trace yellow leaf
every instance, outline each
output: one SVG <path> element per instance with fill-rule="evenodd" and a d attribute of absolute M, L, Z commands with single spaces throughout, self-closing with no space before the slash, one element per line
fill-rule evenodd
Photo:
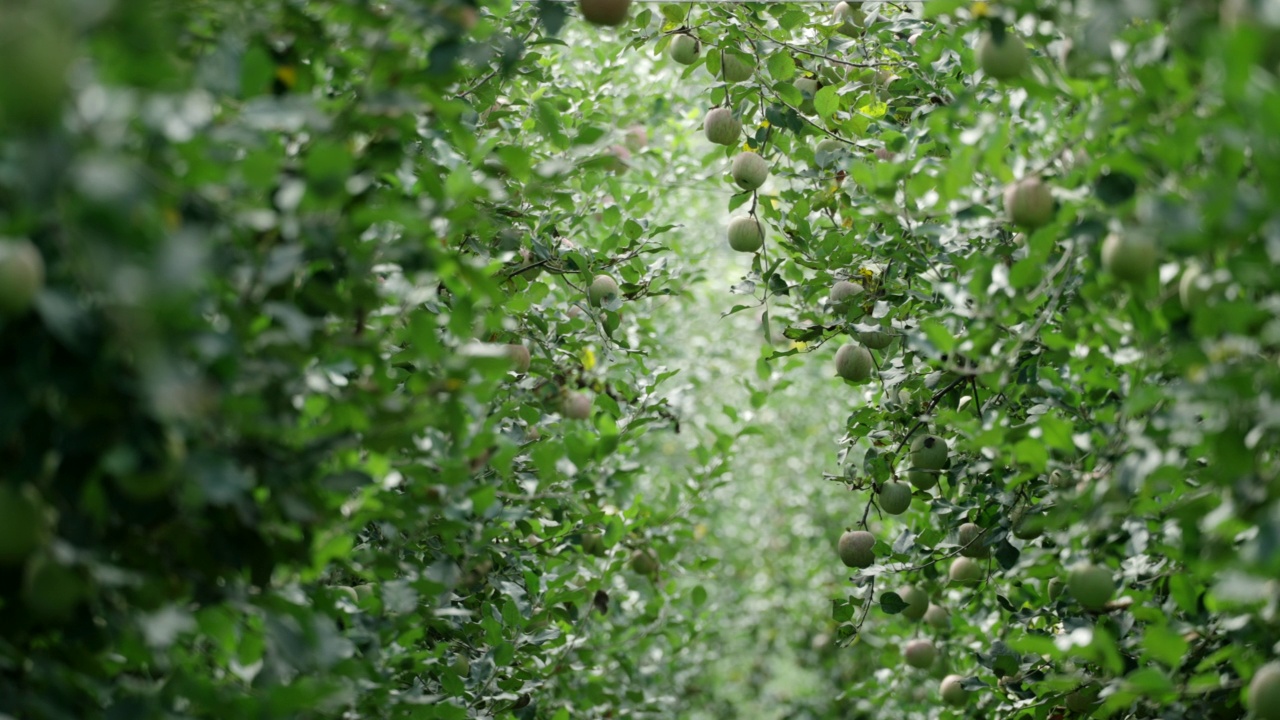
<path fill-rule="evenodd" d="M 771 127 L 771 124 L 766 120 L 762 120 L 759 126 L 759 127 L 763 128 L 767 128 Z"/>
<path fill-rule="evenodd" d="M 454 392 L 461 389 L 465 384 L 462 378 L 450 377 L 445 380 L 444 384 L 446 389 L 451 392 Z"/>
<path fill-rule="evenodd" d="M 843 227 L 848 228 L 852 226 L 852 218 L 846 216 L 841 223 Z"/>
<path fill-rule="evenodd" d="M 287 88 L 292 88 L 296 85 L 297 79 L 297 70 L 295 66 L 289 65 L 281 65 L 276 68 L 275 77 Z"/>
<path fill-rule="evenodd" d="M 799 350 L 803 350 L 807 349 L 807 343 L 800 341 L 792 341 L 790 349 Z"/>
<path fill-rule="evenodd" d="M 584 370 L 590 371 L 596 366 L 596 356 L 591 348 L 586 348 L 582 351 L 581 360 Z"/>
<path fill-rule="evenodd" d="M 974 17 L 977 18 L 987 17 L 990 13 L 990 8 L 988 3 L 982 0 L 978 0 L 971 5 L 971 12 Z"/>

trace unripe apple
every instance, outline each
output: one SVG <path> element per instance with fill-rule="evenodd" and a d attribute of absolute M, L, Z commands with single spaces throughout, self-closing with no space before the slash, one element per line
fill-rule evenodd
<path fill-rule="evenodd" d="M 65 93 L 67 74 L 75 58 L 76 49 L 74 38 L 66 23 L 53 20 L 55 13 L 44 11 L 40 6 L 53 3 L 10 3 L 0 3 L 0 89 L 0 125 L 10 122 L 24 128 L 42 130 L 58 122 Z M 18 9 L 25 4 L 31 9 Z"/>
<path fill-rule="evenodd" d="M 875 538 L 871 533 L 864 531 L 851 531 L 843 533 L 838 542 L 838 553 L 842 562 L 849 568 L 866 568 L 873 564 L 875 560 L 874 548 Z"/>
<path fill-rule="evenodd" d="M 907 606 L 901 613 L 905 618 L 915 621 L 921 620 L 925 615 L 930 605 L 928 595 L 925 591 L 913 586 L 905 586 L 897 592 L 899 596 Z"/>
<path fill-rule="evenodd" d="M 822 167 L 827 167 L 833 165 L 840 157 L 844 153 L 845 145 L 837 139 L 828 137 L 820 141 L 815 148 L 815 162 Z"/>
<path fill-rule="evenodd" d="M 895 160 L 895 154 L 886 148 L 875 148 L 874 154 L 876 158 L 882 161 L 889 162 Z"/>
<path fill-rule="evenodd" d="M 952 674 L 947 676 L 941 681 L 940 688 L 940 692 L 942 699 L 946 704 L 954 706 L 960 706 L 967 703 L 969 695 L 969 691 L 965 690 L 961 684 L 963 677 L 959 675 Z"/>
<path fill-rule="evenodd" d="M 39 251 L 29 240 L 8 240 L 0 239 L 0 316 L 15 317 L 24 313 L 28 310 L 44 286 L 45 270 L 43 259 Z"/>
<path fill-rule="evenodd" d="M 829 302 L 832 307 L 839 312 L 844 312 L 852 302 L 855 302 L 857 297 L 863 294 L 865 290 L 862 285 L 842 280 L 836 282 L 831 288 L 829 296 Z"/>
<path fill-rule="evenodd" d="M 580 10 L 587 21 L 597 25 L 608 26 L 617 26 L 623 24 L 627 19 L 631 0 L 579 0 Z"/>
<path fill-rule="evenodd" d="M 926 611 L 923 619 L 926 624 L 938 629 L 946 629 L 950 627 L 950 619 L 948 611 L 942 607 L 931 603 Z"/>
<path fill-rule="evenodd" d="M 1065 582 L 1058 577 L 1050 578 L 1047 589 L 1048 595 L 1051 601 L 1056 600 L 1061 596 L 1065 588 Z"/>
<path fill-rule="evenodd" d="M 1101 688 L 1095 683 L 1091 682 L 1069 693 L 1065 698 L 1065 704 L 1071 711 L 1087 715 L 1096 709 Z"/>
<path fill-rule="evenodd" d="M 588 289 L 588 300 L 592 306 L 600 306 L 611 302 L 618 297 L 619 291 L 619 286 L 613 278 L 607 275 L 596 275 Z"/>
<path fill-rule="evenodd" d="M 1104 607 L 1111 599 L 1115 591 L 1113 576 L 1109 569 L 1088 563 L 1081 563 L 1072 568 L 1067 580 L 1067 586 L 1073 596 L 1084 608 L 1097 610 Z"/>
<path fill-rule="evenodd" d="M 603 537 L 600 533 L 590 532 L 582 533 L 581 540 L 581 544 L 583 552 L 591 555 L 598 556 L 603 555 L 605 551 L 603 541 Z"/>
<path fill-rule="evenodd" d="M 833 15 L 838 27 L 837 32 L 850 37 L 856 37 L 862 33 L 862 27 L 867 19 L 865 13 L 860 5 L 854 5 L 842 0 L 834 8 Z"/>
<path fill-rule="evenodd" d="M 60 563 L 53 557 L 43 554 L 36 554 L 25 565 L 21 589 L 21 597 L 31 615 L 39 620 L 50 623 L 66 622 L 80 603 L 84 588 L 83 582 L 74 570 Z"/>
<path fill-rule="evenodd" d="M 756 153 L 751 151 L 744 151 L 735 157 L 731 166 L 731 174 L 736 184 L 746 190 L 752 191 L 757 189 L 764 184 L 769 174 L 769 163 Z"/>
<path fill-rule="evenodd" d="M 803 98 L 798 110 L 803 113 L 810 114 L 817 112 L 814 103 L 814 98 L 819 88 L 819 81 L 815 78 L 802 77 L 794 81 L 793 85 L 801 92 Z"/>
<path fill-rule="evenodd" d="M 652 578 L 656 576 L 660 568 L 660 564 L 655 552 L 651 549 L 647 548 L 643 550 L 638 550 L 633 553 L 630 563 L 633 570 L 638 574 Z"/>
<path fill-rule="evenodd" d="M 856 337 L 861 343 L 870 349 L 877 350 L 881 350 L 886 348 L 893 342 L 894 334 L 887 332 L 878 330 L 876 331 L 857 332 Z"/>
<path fill-rule="evenodd" d="M 571 391 L 567 391 L 563 397 L 561 403 L 561 410 L 564 416 L 570 419 L 579 420 L 585 420 L 590 417 L 593 403 L 591 398 L 587 394 Z"/>
<path fill-rule="evenodd" d="M 927 639 L 914 639 L 907 643 L 903 651 L 904 658 L 907 664 L 914 668 L 927 669 L 933 664 L 937 656 L 936 648 L 932 642 Z"/>
<path fill-rule="evenodd" d="M 1258 720 L 1280 720 L 1280 662 L 1272 661 L 1259 668 L 1255 673 L 1249 685 L 1247 699 L 1247 706 Z"/>
<path fill-rule="evenodd" d="M 28 485 L 20 488 L 10 484 L 0 484 L 0 565 L 15 565 L 23 563 L 27 558 L 45 544 L 49 540 L 50 523 L 40 496 L 34 487 Z"/>
<path fill-rule="evenodd" d="M 975 523 L 963 523 L 958 530 L 958 542 L 962 548 L 960 554 L 965 557 L 974 558 L 985 558 L 990 556 L 990 548 L 984 544 L 983 529 Z"/>
<path fill-rule="evenodd" d="M 912 491 L 910 486 L 904 483 L 891 481 L 882 485 L 879 494 L 879 504 L 882 510 L 891 515 L 900 515 L 909 509 L 912 498 Z"/>
<path fill-rule="evenodd" d="M 637 152 L 647 146 L 648 140 L 648 135 L 647 128 L 643 125 L 636 124 L 628 128 L 624 137 L 624 143 L 632 152 Z"/>
<path fill-rule="evenodd" d="M 840 377 L 853 382 L 861 382 L 867 380 L 870 376 L 873 365 L 873 359 L 869 351 L 860 345 L 850 343 L 843 346 L 836 352 L 836 374 Z"/>
<path fill-rule="evenodd" d="M 1189 312 L 1203 304 L 1209 293 L 1208 288 L 1209 284 L 1202 267 L 1198 262 L 1193 261 L 1188 264 L 1181 277 L 1179 284 L 1179 298 L 1184 310 Z"/>
<path fill-rule="evenodd" d="M 985 33 L 979 43 L 977 52 L 979 65 L 988 76 L 998 80 L 1008 80 L 1020 76 L 1026 69 L 1028 62 L 1028 52 L 1022 39 L 1010 30 L 1006 30 L 1003 36 L 998 42 L 991 33 Z"/>
<path fill-rule="evenodd" d="M 952 583 L 961 584 L 976 584 L 981 582 L 984 576 L 982 565 L 967 557 L 956 557 L 949 568 L 949 578 Z"/>
<path fill-rule="evenodd" d="M 1049 223 L 1053 218 L 1055 213 L 1054 202 L 1050 188 L 1037 177 L 1028 176 L 1006 187 L 1003 194 L 1004 206 L 1008 219 L 1015 225 L 1029 230 L 1033 230 Z"/>
<path fill-rule="evenodd" d="M 728 239 L 730 247 L 735 251 L 753 253 L 759 250 L 763 246 L 764 232 L 763 225 L 756 218 L 749 216 L 741 216 L 731 219 L 728 229 Z"/>
<path fill-rule="evenodd" d="M 754 66 L 735 55 L 723 52 L 721 57 L 722 67 L 721 76 L 727 83 L 734 83 L 743 82 L 749 80 L 754 73 Z"/>
<path fill-rule="evenodd" d="M 691 35 L 681 33 L 674 35 L 668 47 L 668 53 L 672 60 L 683 65 L 691 65 L 696 61 L 700 52 L 700 42 Z"/>
<path fill-rule="evenodd" d="M 1010 523 L 1014 537 L 1024 540 L 1033 540 L 1043 535 L 1047 519 L 1042 511 L 1028 507 L 1023 507 L 1016 511 L 1011 518 Z"/>
<path fill-rule="evenodd" d="M 916 468 L 912 468 L 907 472 L 908 481 L 917 489 L 924 491 L 928 491 L 937 485 L 940 475 L 939 470 L 928 470 Z"/>
<path fill-rule="evenodd" d="M 709 111 L 704 120 L 704 133 L 707 139 L 713 143 L 728 146 L 733 146 L 737 144 L 741 135 L 742 125 L 733 115 L 732 110 L 728 108 L 722 107 Z"/>
<path fill-rule="evenodd" d="M 931 435 L 924 435 L 915 437 L 911 445 L 911 462 L 913 468 L 925 470 L 936 470 L 941 469 L 948 459 L 948 448 L 945 440 L 937 436 Z"/>
<path fill-rule="evenodd" d="M 1109 272 L 1121 280 L 1134 283 L 1141 282 L 1153 272 L 1156 266 L 1157 256 L 1156 245 L 1150 236 L 1139 232 L 1126 232 L 1122 234 L 1114 232 L 1104 240 L 1102 247 L 1102 265 Z"/>
<path fill-rule="evenodd" d="M 608 149 L 608 153 L 612 158 L 605 168 L 614 174 L 620 174 L 624 173 L 629 169 L 632 156 L 630 150 L 622 144 L 615 144 Z"/>
<path fill-rule="evenodd" d="M 506 344 L 506 353 L 512 362 L 513 368 L 517 374 L 523 374 L 527 373 L 531 365 L 531 354 L 527 347 L 522 344 Z"/>

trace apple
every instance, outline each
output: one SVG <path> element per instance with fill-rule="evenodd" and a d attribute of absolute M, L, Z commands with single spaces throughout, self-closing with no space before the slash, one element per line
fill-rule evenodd
<path fill-rule="evenodd" d="M 1155 270 L 1157 259 L 1157 249 L 1155 243 L 1150 236 L 1139 232 L 1111 233 L 1104 241 L 1101 250 L 1103 268 L 1121 280 L 1133 283 L 1141 282 Z"/>
<path fill-rule="evenodd" d="M 588 289 L 588 299 L 591 305 L 597 307 L 611 302 L 619 296 L 619 286 L 613 278 L 607 275 L 596 275 Z"/>
<path fill-rule="evenodd" d="M 879 494 L 879 505 L 885 512 L 891 515 L 901 515 L 909 509 L 912 498 L 912 491 L 910 486 L 904 483 L 891 481 L 882 485 Z"/>
<path fill-rule="evenodd" d="M 967 557 L 956 557 L 949 568 L 949 578 L 952 583 L 961 584 L 976 584 L 981 582 L 984 576 L 982 565 Z"/>
<path fill-rule="evenodd" d="M 978 62 L 985 74 L 997 80 L 1009 80 L 1019 76 L 1026 70 L 1029 55 L 1024 41 L 1010 30 L 1006 30 L 999 41 L 990 33 L 985 33 L 979 43 L 977 52 Z"/>
<path fill-rule="evenodd" d="M 1062 594 L 1065 587 L 1065 583 L 1061 578 L 1055 577 L 1050 579 L 1047 589 L 1048 595 L 1051 601 L 1057 600 Z"/>
<path fill-rule="evenodd" d="M 1103 608 L 1111 599 L 1115 591 L 1113 576 L 1109 569 L 1088 563 L 1080 563 L 1071 569 L 1067 579 L 1067 587 L 1075 599 L 1085 608 L 1095 610 Z"/>
<path fill-rule="evenodd" d="M 21 597 L 31 615 L 41 621 L 52 623 L 66 622 L 80 603 L 84 588 L 82 580 L 71 568 L 61 564 L 51 556 L 40 554 L 34 556 L 26 563 L 21 588 Z"/>
<path fill-rule="evenodd" d="M 733 83 L 744 82 L 750 79 L 754 73 L 754 65 L 743 60 L 737 56 L 729 53 L 721 53 L 721 61 L 722 69 L 721 74 L 723 79 L 729 83 Z"/>
<path fill-rule="evenodd" d="M 860 345 L 850 343 L 843 346 L 836 352 L 836 374 L 843 379 L 855 382 L 861 382 L 867 380 L 870 376 L 873 365 L 873 359 L 869 351 Z"/>
<path fill-rule="evenodd" d="M 933 664 L 937 656 L 936 647 L 929 639 L 914 639 L 907 643 L 903 651 L 904 658 L 907 664 L 914 668 L 927 669 Z"/>
<path fill-rule="evenodd" d="M 829 295 L 829 303 L 833 308 L 839 312 L 844 312 L 853 300 L 864 293 L 865 289 L 859 284 L 844 280 L 839 280 L 831 287 Z"/>
<path fill-rule="evenodd" d="M 961 547 L 960 554 L 965 557 L 974 558 L 985 558 L 990 556 L 990 549 L 984 542 L 983 529 L 975 523 L 963 523 L 958 530 L 958 542 Z"/>
<path fill-rule="evenodd" d="M 531 365 L 531 357 L 530 352 L 527 347 L 522 344 L 506 344 L 506 351 L 514 366 L 516 374 L 523 374 L 527 373 Z"/>
<path fill-rule="evenodd" d="M 1209 293 L 1209 280 L 1204 272 L 1202 264 L 1193 261 L 1188 264 L 1181 277 L 1179 284 L 1179 298 L 1184 310 L 1190 312 L 1204 303 Z"/>
<path fill-rule="evenodd" d="M 856 337 L 862 344 L 871 349 L 876 350 L 882 350 L 886 348 L 893 342 L 894 334 L 888 332 L 877 330 L 877 331 L 856 332 Z"/>
<path fill-rule="evenodd" d="M 722 107 L 709 111 L 704 120 L 704 134 L 709 141 L 716 144 L 728 146 L 733 146 L 737 144 L 741 135 L 742 123 L 734 117 L 731 109 Z"/>
<path fill-rule="evenodd" d="M 744 151 L 736 156 L 732 162 L 731 169 L 731 175 L 736 184 L 745 190 L 754 191 L 764 184 L 769 174 L 769 164 L 759 155 L 752 151 Z"/>
<path fill-rule="evenodd" d="M 1254 674 L 1248 688 L 1247 706 L 1258 720 L 1280 720 L 1280 662 L 1272 661 L 1259 668 Z"/>
<path fill-rule="evenodd" d="M 696 61 L 700 52 L 700 42 L 692 36 L 684 33 L 674 35 L 668 48 L 668 53 L 672 60 L 683 65 L 691 65 Z"/>
<path fill-rule="evenodd" d="M 740 216 L 732 219 L 728 227 L 728 239 L 730 247 L 734 250 L 740 252 L 753 253 L 759 250 L 763 245 L 764 233 L 763 225 L 756 218 L 749 216 Z"/>
<path fill-rule="evenodd" d="M 28 557 L 47 542 L 50 530 L 50 523 L 37 489 L 29 485 L 19 487 L 9 484 L 0 484 L 0 565 L 15 565 L 23 563 Z"/>
<path fill-rule="evenodd" d="M 595 556 L 600 556 L 604 554 L 605 550 L 603 542 L 603 537 L 600 533 L 590 532 L 584 532 L 581 537 L 581 544 L 583 552 Z"/>
<path fill-rule="evenodd" d="M 845 152 L 845 144 L 834 138 L 827 137 L 820 141 L 815 148 L 815 161 L 818 166 L 823 167 L 828 167 L 834 165 Z"/>
<path fill-rule="evenodd" d="M 924 622 L 937 629 L 946 629 L 950 627 L 950 619 L 948 611 L 943 607 L 930 603 L 923 618 Z"/>
<path fill-rule="evenodd" d="M 860 5 L 854 5 L 842 0 L 834 8 L 833 15 L 838 27 L 837 32 L 850 37 L 855 37 L 861 33 L 866 20 L 866 14 Z"/>
<path fill-rule="evenodd" d="M 76 46 L 69 24 L 53 20 L 59 13 L 36 9 L 53 3 L 8 3 L 0 3 L 0 66 L 4 73 L 4 82 L 0 82 L 0 125 L 10 122 L 25 128 L 43 130 L 58 123 L 66 88 L 66 77 L 76 57 Z M 23 5 L 30 6 L 30 10 L 17 9 Z"/>
<path fill-rule="evenodd" d="M 1015 512 L 1011 518 L 1010 523 L 1014 537 L 1024 540 L 1033 540 L 1043 535 L 1047 519 L 1042 511 L 1024 506 Z"/>
<path fill-rule="evenodd" d="M 937 484 L 940 474 L 939 470 L 929 470 L 914 468 L 908 470 L 907 477 L 909 482 L 917 489 L 924 491 L 930 490 Z"/>
<path fill-rule="evenodd" d="M 579 420 L 585 420 L 590 417 L 593 403 L 591 398 L 583 393 L 571 391 L 567 391 L 561 399 L 561 410 L 564 416 L 570 419 Z"/>
<path fill-rule="evenodd" d="M 948 448 L 945 440 L 935 435 L 924 435 L 915 437 L 911 445 L 910 454 L 913 469 L 936 470 L 941 469 L 948 459 Z"/>
<path fill-rule="evenodd" d="M 924 617 L 930 606 L 928 595 L 925 591 L 913 586 L 904 586 L 897 594 L 908 606 L 902 610 L 901 614 L 909 620 L 918 621 Z"/>
<path fill-rule="evenodd" d="M 893 161 L 896 157 L 894 153 L 886 148 L 882 147 L 875 149 L 874 154 L 877 159 L 887 162 Z"/>
<path fill-rule="evenodd" d="M 631 568 L 638 574 L 648 577 L 653 578 L 657 576 L 660 566 L 659 560 L 653 550 L 647 549 L 634 551 L 630 561 Z"/>
<path fill-rule="evenodd" d="M 624 143 L 631 152 L 638 152 L 647 146 L 648 140 L 648 134 L 647 129 L 644 125 L 636 124 L 629 127 L 626 132 L 624 138 Z"/>
<path fill-rule="evenodd" d="M 873 564 L 875 560 L 874 548 L 875 538 L 869 531 L 848 531 L 841 535 L 838 544 L 838 553 L 843 563 L 850 568 L 866 568 Z"/>
<path fill-rule="evenodd" d="M 952 674 L 947 676 L 940 682 L 940 693 L 943 700 L 946 704 L 954 706 L 960 706 L 966 704 L 969 696 L 969 691 L 965 690 L 961 684 L 963 677 L 959 675 Z"/>
<path fill-rule="evenodd" d="M 1050 188 L 1037 177 L 1028 176 L 1006 187 L 1003 194 L 1004 206 L 1008 218 L 1013 224 L 1028 230 L 1033 230 L 1049 223 L 1055 215 L 1054 202 Z"/>
<path fill-rule="evenodd" d="M 0 316 L 16 317 L 26 312 L 44 287 L 45 271 L 43 259 L 38 249 L 28 240 L 8 240 L 0 239 Z"/>
<path fill-rule="evenodd" d="M 579 0 L 579 6 L 583 16 L 590 23 L 603 26 L 617 26 L 623 24 L 627 19 L 631 0 Z"/>
<path fill-rule="evenodd" d="M 802 77 L 794 81 L 793 85 L 800 91 L 803 97 L 801 104 L 798 109 L 801 113 L 810 114 L 816 112 L 813 100 L 820 86 L 818 80 L 815 78 Z"/>

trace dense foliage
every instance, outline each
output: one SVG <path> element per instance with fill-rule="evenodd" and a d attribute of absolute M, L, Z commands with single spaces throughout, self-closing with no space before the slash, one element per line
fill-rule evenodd
<path fill-rule="evenodd" d="M 233 0 L 184 3 L 17 0 L 0 7 L 0 576 L 0 713 L 15 717 L 808 717 L 1195 718 L 1280 717 L 1280 672 L 1275 672 L 1280 526 L 1273 398 L 1280 386 L 1276 207 L 1280 205 L 1280 10 L 1267 0 L 1177 2 L 641 3 L 615 29 L 601 6 L 447 0 Z"/>

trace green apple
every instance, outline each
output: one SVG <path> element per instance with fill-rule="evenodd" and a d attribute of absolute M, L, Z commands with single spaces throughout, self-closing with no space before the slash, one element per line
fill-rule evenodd
<path fill-rule="evenodd" d="M 979 42 L 977 52 L 978 62 L 985 74 L 997 80 L 1008 80 L 1018 77 L 1025 71 L 1028 64 L 1029 53 L 1023 40 L 1008 29 L 999 41 L 988 31 Z"/>
<path fill-rule="evenodd" d="M 731 169 L 731 175 L 736 184 L 745 190 L 754 191 L 763 185 L 769 174 L 769 164 L 759 155 L 752 151 L 744 151 L 736 156 L 732 162 Z"/>
<path fill-rule="evenodd" d="M 896 593 L 906 603 L 906 607 L 900 613 L 909 620 L 918 621 L 924 617 L 930 606 L 928 594 L 924 591 L 914 586 L 905 586 Z"/>
<path fill-rule="evenodd" d="M 836 374 L 843 379 L 855 382 L 861 382 L 866 380 L 870 377 L 872 368 L 874 364 L 873 359 L 869 351 L 863 346 L 851 343 L 843 346 L 836 352 Z"/>
<path fill-rule="evenodd" d="M 647 548 L 643 550 L 638 550 L 634 552 L 631 558 L 630 563 L 632 570 L 641 575 L 652 578 L 656 577 L 660 568 L 660 564 L 656 553 L 651 549 Z"/>
<path fill-rule="evenodd" d="M 829 304 L 838 312 L 844 313 L 851 303 L 856 301 L 859 296 L 865 293 L 865 289 L 859 284 L 840 279 L 831 287 L 829 295 Z"/>
<path fill-rule="evenodd" d="M 940 471 L 936 470 L 928 470 L 917 468 L 908 469 L 907 477 L 909 482 L 918 490 L 927 491 L 937 485 L 940 475 Z"/>
<path fill-rule="evenodd" d="M 838 544 L 838 553 L 842 562 L 847 566 L 853 568 L 866 568 L 873 564 L 875 560 L 874 548 L 875 540 L 874 536 L 866 531 L 848 531 L 841 535 Z"/>
<path fill-rule="evenodd" d="M 750 79 L 754 73 L 754 65 L 731 53 L 722 53 L 721 58 L 722 67 L 721 76 L 727 83 L 735 83 L 744 82 Z"/>
<path fill-rule="evenodd" d="M 505 346 L 506 352 L 512 363 L 514 371 L 518 374 L 523 374 L 527 373 L 531 365 L 531 353 L 525 345 L 517 343 L 512 343 Z"/>
<path fill-rule="evenodd" d="M 764 233 L 763 225 L 756 218 L 749 216 L 740 216 L 732 219 L 729 224 L 728 231 L 728 239 L 730 247 L 734 250 L 740 252 L 753 253 L 759 250 L 763 245 Z"/>
<path fill-rule="evenodd" d="M 944 702 L 949 705 L 956 706 L 960 706 L 967 703 L 969 695 L 969 691 L 965 690 L 961 684 L 963 677 L 955 674 L 951 674 L 946 676 L 940 683 L 940 694 Z"/>
<path fill-rule="evenodd" d="M 704 118 L 704 134 L 709 141 L 716 144 L 728 146 L 734 146 L 738 144 L 742 130 L 742 123 L 735 118 L 731 109 L 726 107 L 710 110 Z"/>
<path fill-rule="evenodd" d="M 596 275 L 588 289 L 588 300 L 592 306 L 599 306 L 610 303 L 619 296 L 619 287 L 616 281 L 611 277 L 607 275 Z"/>
<path fill-rule="evenodd" d="M 27 485 L 21 487 L 3 483 L 0 487 L 0 565 L 14 565 L 23 563 L 28 557 L 48 542 L 51 528 L 50 518 L 38 493 L 34 487 Z"/>
<path fill-rule="evenodd" d="M 943 607 L 930 603 L 923 618 L 924 622 L 933 627 L 939 629 L 946 629 L 950 627 L 950 619 L 948 611 Z"/>
<path fill-rule="evenodd" d="M 836 4 L 833 13 L 834 19 L 838 26 L 837 32 L 850 37 L 855 37 L 861 34 L 866 20 L 866 15 L 860 3 L 856 5 L 843 0 Z"/>
<path fill-rule="evenodd" d="M 1202 265 L 1195 261 L 1191 261 L 1187 266 L 1180 279 L 1179 286 L 1179 298 L 1182 306 L 1188 313 L 1203 304 L 1208 297 L 1210 284 Z"/>
<path fill-rule="evenodd" d="M 962 548 L 960 552 L 962 556 L 972 558 L 985 558 L 990 556 L 990 549 L 984 542 L 983 529 L 975 523 L 963 523 L 958 530 L 958 542 Z"/>
<path fill-rule="evenodd" d="M 808 114 L 812 114 L 817 111 L 814 102 L 814 98 L 821 85 L 816 78 L 802 77 L 795 80 L 792 84 L 801 92 L 803 99 L 798 109 L 801 113 Z"/>
<path fill-rule="evenodd" d="M 1065 583 L 1061 578 L 1055 577 L 1050 579 L 1047 588 L 1048 595 L 1051 601 L 1057 600 L 1062 594 L 1065 588 Z"/>
<path fill-rule="evenodd" d="M 945 464 L 948 458 L 948 448 L 944 439 L 934 435 L 924 435 L 915 437 L 912 443 L 910 452 L 911 464 L 914 469 L 931 470 L 941 469 Z"/>
<path fill-rule="evenodd" d="M 43 11 L 39 6 L 56 4 L 39 2 L 25 3 L 0 3 L 0 79 L 0 125 L 11 123 L 20 128 L 41 131 L 58 124 L 66 89 L 66 79 L 76 55 L 75 41 L 69 26 L 54 19 L 56 13 Z M 19 9 L 24 4 L 30 8 Z"/>
<path fill-rule="evenodd" d="M 1258 720 L 1280 720 L 1280 662 L 1272 661 L 1259 668 L 1254 674 L 1248 688 L 1247 706 Z"/>
<path fill-rule="evenodd" d="M 1088 563 L 1081 563 L 1072 568 L 1067 579 L 1067 586 L 1074 598 L 1085 608 L 1094 610 L 1101 609 L 1113 598 L 1115 587 L 1113 576 L 1109 569 Z"/>
<path fill-rule="evenodd" d="M 882 350 L 888 347 L 892 343 L 895 336 L 894 334 L 880 330 L 875 331 L 857 332 L 855 335 L 860 342 L 870 349 L 877 350 Z"/>
<path fill-rule="evenodd" d="M 1121 280 L 1133 283 L 1141 282 L 1154 271 L 1157 263 L 1157 249 L 1154 240 L 1142 232 L 1113 233 L 1104 240 L 1101 253 L 1103 268 Z"/>
<path fill-rule="evenodd" d="M 45 275 L 45 267 L 40 251 L 28 240 L 7 240 L 0 237 L 0 316 L 16 317 L 26 312 L 44 287 Z"/>
<path fill-rule="evenodd" d="M 823 167 L 829 167 L 834 165 L 842 156 L 846 154 L 846 144 L 834 138 L 828 137 L 820 141 L 815 148 L 815 161 L 818 166 Z"/>
<path fill-rule="evenodd" d="M 84 584 L 80 577 L 70 568 L 48 555 L 39 554 L 32 557 L 26 564 L 21 589 L 21 597 L 32 616 L 41 621 L 52 623 L 66 622 L 80 603 L 84 592 Z"/>
<path fill-rule="evenodd" d="M 908 642 L 904 648 L 903 655 L 907 664 L 914 668 L 927 669 L 933 664 L 937 656 L 936 647 L 929 639 L 915 639 Z"/>
<path fill-rule="evenodd" d="M 596 556 L 602 556 L 605 552 L 602 534 L 594 532 L 584 532 L 581 537 L 581 546 L 584 553 Z"/>
<path fill-rule="evenodd" d="M 882 485 L 878 494 L 880 507 L 885 512 L 891 515 L 901 515 L 909 509 L 912 498 L 912 491 L 910 486 L 901 482 L 891 481 Z"/>
<path fill-rule="evenodd" d="M 1004 206 L 1008 219 L 1015 225 L 1029 230 L 1033 230 L 1047 224 L 1054 218 L 1055 212 L 1054 200 L 1050 188 L 1037 177 L 1028 176 L 1006 187 L 1003 194 Z"/>
<path fill-rule="evenodd" d="M 579 0 L 579 6 L 583 16 L 590 23 L 603 26 L 617 26 L 626 22 L 630 5 L 632 0 Z"/>
<path fill-rule="evenodd" d="M 668 53 L 672 60 L 683 65 L 691 65 L 696 61 L 700 52 L 700 42 L 692 36 L 684 33 L 674 35 L 668 47 Z"/>
<path fill-rule="evenodd" d="M 575 420 L 585 420 L 589 418 L 591 414 L 593 404 L 591 399 L 587 394 L 571 391 L 567 391 L 561 399 L 561 412 L 567 418 Z"/>
<path fill-rule="evenodd" d="M 949 578 L 952 583 L 961 584 L 976 584 L 981 582 L 984 576 L 984 571 L 981 565 L 971 558 L 965 557 L 958 557 L 953 560 L 949 570 Z"/>

